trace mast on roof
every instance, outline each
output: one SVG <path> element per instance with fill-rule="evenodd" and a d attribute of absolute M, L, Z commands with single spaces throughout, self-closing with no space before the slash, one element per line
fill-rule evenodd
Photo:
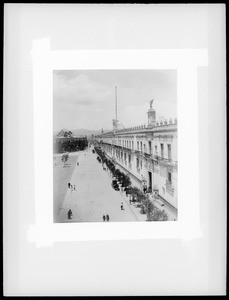
<path fill-rule="evenodd" d="M 117 122 L 117 86 L 115 86 L 115 118 Z"/>

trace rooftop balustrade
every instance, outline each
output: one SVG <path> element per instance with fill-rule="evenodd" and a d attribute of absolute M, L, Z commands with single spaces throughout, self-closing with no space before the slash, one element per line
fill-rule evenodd
<path fill-rule="evenodd" d="M 126 128 L 117 130 L 116 133 L 130 132 L 133 131 L 147 129 L 145 130 L 152 129 L 152 127 L 148 125 L 144 124 L 142 125 L 140 125 Z M 168 122 L 166 118 L 163 122 L 162 119 L 159 123 L 158 119 L 153 127 L 158 127 L 162 126 L 175 125 L 177 124 L 177 119 L 172 120 L 172 118 L 170 118 Z"/>

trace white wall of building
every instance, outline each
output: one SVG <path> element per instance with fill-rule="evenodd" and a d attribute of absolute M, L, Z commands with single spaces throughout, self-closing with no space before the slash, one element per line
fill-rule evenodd
<path fill-rule="evenodd" d="M 142 188 L 142 184 L 145 179 L 148 188 L 150 185 L 149 171 L 151 174 L 151 188 L 153 189 L 157 187 L 159 196 L 177 209 L 177 126 L 174 124 L 161 124 L 152 128 L 142 127 L 137 129 L 121 130 L 103 134 L 102 139 L 103 143 L 102 145 L 103 149 L 108 155 L 110 157 L 115 159 L 119 167 L 123 170 L 131 177 L 132 185 Z M 155 159 L 155 155 L 158 156 L 158 165 L 154 171 L 153 159 Z M 163 145 L 163 154 L 161 150 L 161 145 Z M 150 148 L 149 141 L 151 144 L 151 150 Z"/>

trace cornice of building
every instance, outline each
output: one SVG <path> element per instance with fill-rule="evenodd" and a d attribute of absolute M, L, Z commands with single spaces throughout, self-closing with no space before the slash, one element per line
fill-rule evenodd
<path fill-rule="evenodd" d="M 154 125 L 156 126 L 149 127 L 149 126 L 147 127 L 143 125 L 138 127 L 133 127 L 120 130 L 115 131 L 114 134 L 115 135 L 132 134 L 143 134 L 160 132 L 169 131 L 177 131 L 177 123 L 171 124 L 169 124 L 165 123 L 167 124 Z"/>

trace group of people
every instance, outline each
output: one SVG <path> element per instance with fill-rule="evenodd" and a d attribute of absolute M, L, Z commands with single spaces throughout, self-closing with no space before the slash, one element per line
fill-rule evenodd
<path fill-rule="evenodd" d="M 103 215 L 103 221 L 109 221 L 110 219 L 109 215 L 107 214 L 105 215 Z"/>
<path fill-rule="evenodd" d="M 72 183 L 68 183 L 68 188 L 72 190 L 72 191 L 75 190 L 76 190 L 76 186 L 71 184 Z"/>
<path fill-rule="evenodd" d="M 103 217 L 103 221 L 109 221 L 110 219 L 109 215 L 107 214 L 105 215 L 103 215 L 102 219 Z M 123 201 L 121 204 L 121 210 L 124 210 Z"/>

